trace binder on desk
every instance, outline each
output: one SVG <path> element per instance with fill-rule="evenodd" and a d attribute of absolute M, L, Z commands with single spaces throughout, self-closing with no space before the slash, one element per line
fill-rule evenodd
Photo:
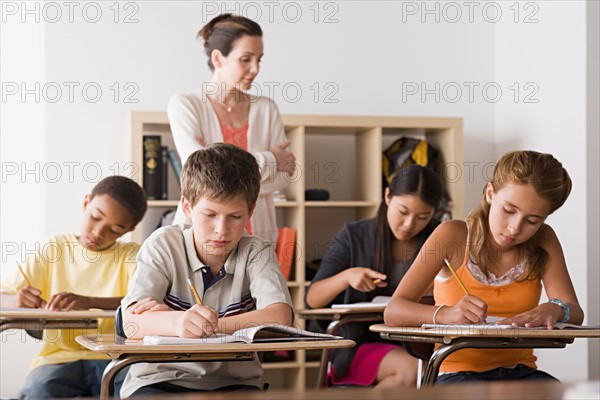
<path fill-rule="evenodd" d="M 295 255 L 296 239 L 296 229 L 289 227 L 283 227 L 279 229 L 276 251 L 277 260 L 281 267 L 281 272 L 287 281 L 290 281 L 291 271 Z"/>

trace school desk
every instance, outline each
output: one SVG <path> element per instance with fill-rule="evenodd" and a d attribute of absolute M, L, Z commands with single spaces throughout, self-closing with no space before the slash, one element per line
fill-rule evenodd
<path fill-rule="evenodd" d="M 383 314 L 386 304 L 374 304 L 370 306 L 352 307 L 351 305 L 343 308 L 329 308 L 307 309 L 296 310 L 296 314 L 301 318 L 308 320 L 331 320 L 325 332 L 333 335 L 343 326 L 349 323 L 360 322 L 378 322 L 383 320 Z M 317 380 L 317 388 L 324 387 L 325 379 L 328 369 L 328 362 L 330 353 L 330 349 L 323 349 L 320 362 Z"/>
<path fill-rule="evenodd" d="M 246 344 L 247 343 L 231 343 L 184 345 L 145 345 L 142 340 L 123 339 L 112 335 L 101 335 L 96 337 L 78 336 L 75 340 L 83 346 L 93 351 L 108 354 L 112 359 L 105 369 L 102 379 L 100 398 L 107 398 L 112 394 L 115 375 L 123 368 L 129 365 L 142 362 L 152 363 L 207 361 L 245 361 L 254 360 L 256 352 L 287 350 L 306 350 L 353 347 L 355 342 L 350 340 L 298 341 L 267 342 Z"/>
<path fill-rule="evenodd" d="M 114 318 L 116 311 L 102 310 L 52 311 L 42 309 L 20 308 L 0 308 L 0 332 L 10 329 L 21 329 L 37 331 L 47 329 L 96 329 L 98 318 Z"/>
<path fill-rule="evenodd" d="M 433 385 L 439 371 L 440 366 L 446 357 L 456 351 L 466 348 L 494 349 L 509 348 L 564 348 L 568 344 L 573 342 L 575 338 L 600 338 L 600 329 L 557 329 L 551 330 L 541 329 L 486 327 L 477 327 L 476 325 L 464 328 L 448 325 L 441 328 L 427 329 L 420 327 L 391 327 L 381 324 L 371 325 L 370 330 L 379 333 L 383 339 L 410 342 L 440 343 L 440 347 L 432 353 L 422 381 L 424 386 Z"/>
<path fill-rule="evenodd" d="M 353 388 L 314 390 L 279 390 L 257 391 L 227 392 L 196 392 L 188 394 L 179 393 L 169 396 L 162 395 L 144 397 L 144 400 L 162 400 L 166 398 L 181 400 L 284 400 L 365 400 L 421 400 L 450 399 L 473 400 L 528 399 L 565 400 L 600 399 L 600 381 L 595 381 L 562 383 L 548 380 L 548 381 L 500 381 L 485 383 L 472 383 L 441 385 L 420 389 L 413 388 L 393 389 Z"/>

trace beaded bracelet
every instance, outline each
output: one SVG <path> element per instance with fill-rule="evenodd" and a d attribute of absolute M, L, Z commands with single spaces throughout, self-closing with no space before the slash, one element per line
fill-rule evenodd
<path fill-rule="evenodd" d="M 446 305 L 442 305 L 438 306 L 433 315 L 432 321 L 433 319 L 433 324 L 437 324 L 436 321 L 436 317 L 438 313 L 442 308 L 446 307 Z"/>

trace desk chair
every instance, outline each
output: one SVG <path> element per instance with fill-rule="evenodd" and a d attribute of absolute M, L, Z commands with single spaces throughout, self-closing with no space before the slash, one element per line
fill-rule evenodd
<path fill-rule="evenodd" d="M 127 339 L 123 326 L 123 321 L 121 307 L 120 305 L 116 310 L 115 313 L 115 330 L 116 338 L 124 340 Z"/>
<path fill-rule="evenodd" d="M 418 363 L 417 388 L 420 388 L 421 384 L 423 367 L 423 361 L 428 361 L 433 353 L 434 349 L 434 343 L 401 342 L 404 349 L 412 356 L 418 359 Z M 326 333 L 334 335 L 336 331 L 346 324 L 354 322 L 382 322 L 383 316 L 379 314 L 366 313 L 364 314 L 357 314 L 349 315 L 341 319 L 331 321 L 326 329 Z M 326 377 L 331 367 L 329 359 L 331 350 L 325 349 L 322 353 L 318 375 L 317 388 L 322 388 L 326 387 Z M 428 305 L 434 305 L 435 303 L 433 296 L 425 296 L 421 298 L 420 303 Z"/>

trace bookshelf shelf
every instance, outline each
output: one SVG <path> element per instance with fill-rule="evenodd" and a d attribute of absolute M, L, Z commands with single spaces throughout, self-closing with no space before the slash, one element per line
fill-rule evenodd
<path fill-rule="evenodd" d="M 178 206 L 179 200 L 149 200 L 148 202 L 148 206 L 151 207 L 172 207 L 176 208 Z"/>
<path fill-rule="evenodd" d="M 463 166 L 463 123 L 461 118 L 283 115 L 285 133 L 291 141 L 290 149 L 296 157 L 298 174 L 284 191 L 286 201 L 275 202 L 278 225 L 292 227 L 297 230 L 297 250 L 288 287 L 296 308 L 304 308 L 304 297 L 306 289 L 310 283 L 307 279 L 304 266 L 309 262 L 323 257 L 326 246 L 337 231 L 347 222 L 374 216 L 382 196 L 382 151 L 401 135 L 424 138 L 438 149 L 443 163 Z M 274 387 L 301 389 L 315 386 L 318 362 L 306 360 L 306 351 L 296 351 L 294 362 L 277 362 L 265 363 L 265 379 Z M 144 135 L 160 135 L 164 145 L 174 148 L 166 112 L 131 112 L 129 142 L 131 159 L 138 167 L 142 165 L 142 139 Z M 164 211 L 176 208 L 180 195 L 179 186 L 170 186 L 168 200 L 149 202 L 149 210 L 145 218 L 131 235 L 130 240 L 141 242 L 155 229 Z M 449 208 L 454 218 L 464 218 L 464 179 L 445 183 L 445 188 L 451 199 Z M 324 189 L 330 193 L 330 201 L 305 201 L 306 189 Z M 141 171 L 140 167 L 138 174 L 132 178 L 143 184 Z M 301 328 L 305 327 L 303 319 L 294 322 Z"/>

